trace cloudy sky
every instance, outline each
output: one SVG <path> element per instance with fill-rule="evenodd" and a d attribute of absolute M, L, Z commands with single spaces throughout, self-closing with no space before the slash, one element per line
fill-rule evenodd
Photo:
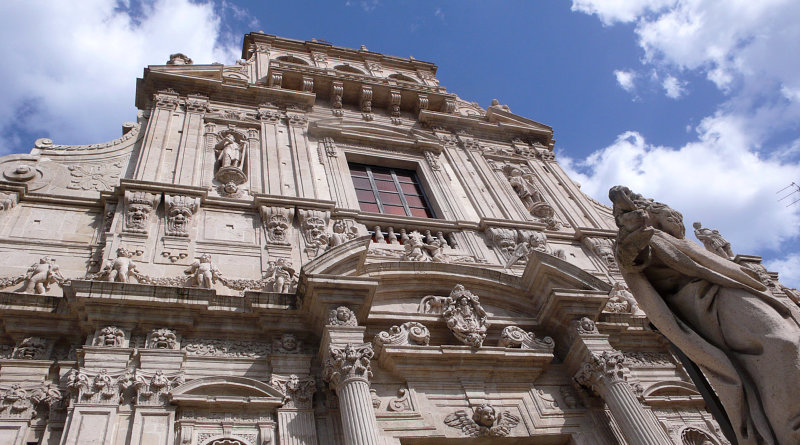
<path fill-rule="evenodd" d="M 121 122 L 134 120 L 135 79 L 147 64 L 163 64 L 171 53 L 184 52 L 197 63 L 232 62 L 241 55 L 241 38 L 245 32 L 256 31 L 305 40 L 317 37 L 348 48 L 366 45 L 370 50 L 436 62 L 441 84 L 465 99 L 487 106 L 495 97 L 519 114 L 555 127 L 557 157 L 587 193 L 606 203 L 608 187 L 620 183 L 682 211 L 688 226 L 695 220 L 716 228 L 732 242 L 734 252 L 763 256 L 769 269 L 780 272 L 783 283 L 800 288 L 800 203 L 787 207 L 800 193 L 780 201 L 800 179 L 800 3 L 794 0 L 688 0 L 414 1 L 361 0 L 293 1 L 82 0 L 78 2 L 31 0 L 0 1 L 0 57 L 0 154 L 28 152 L 37 137 L 48 137 L 61 144 L 96 143 L 119 136 Z"/>

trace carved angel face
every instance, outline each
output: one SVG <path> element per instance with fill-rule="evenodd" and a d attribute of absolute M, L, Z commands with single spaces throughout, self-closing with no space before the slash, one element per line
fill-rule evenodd
<path fill-rule="evenodd" d="M 344 233 L 345 229 L 345 224 L 341 221 L 336 221 L 333 225 L 333 229 L 334 233 Z"/>
<path fill-rule="evenodd" d="M 340 307 L 338 308 L 337 309 L 337 319 L 343 322 L 349 321 L 350 317 L 350 311 L 345 307 Z"/>
<path fill-rule="evenodd" d="M 135 227 L 143 227 L 146 221 L 149 211 L 149 207 L 143 204 L 131 204 L 128 209 L 128 216 L 129 224 Z"/>
<path fill-rule="evenodd" d="M 209 254 L 203 254 L 199 259 L 201 263 L 211 263 L 211 255 Z"/>
<path fill-rule="evenodd" d="M 491 428 L 496 420 L 496 413 L 494 408 L 490 405 L 486 404 L 483 404 L 476 408 L 474 413 L 473 420 L 478 424 L 487 428 Z"/>
<path fill-rule="evenodd" d="M 294 351 L 297 347 L 297 341 L 294 335 L 290 334 L 284 334 L 281 338 L 281 346 L 284 350 L 289 351 Z"/>

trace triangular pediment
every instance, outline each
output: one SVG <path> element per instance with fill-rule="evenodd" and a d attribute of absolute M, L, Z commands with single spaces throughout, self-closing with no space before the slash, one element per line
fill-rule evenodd
<path fill-rule="evenodd" d="M 531 130 L 552 132 L 552 127 L 546 125 L 498 108 L 493 107 L 489 107 L 486 114 L 486 119 L 490 122 L 505 126 L 514 127 Z"/>

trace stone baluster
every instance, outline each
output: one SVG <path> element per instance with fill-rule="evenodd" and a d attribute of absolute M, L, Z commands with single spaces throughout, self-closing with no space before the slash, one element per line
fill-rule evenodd
<path fill-rule="evenodd" d="M 396 235 L 394 231 L 393 227 L 388 227 L 387 232 L 387 242 L 390 244 L 397 244 L 399 243 Z"/>
<path fill-rule="evenodd" d="M 430 230 L 425 230 L 424 235 L 424 240 L 425 244 L 432 244 L 434 240 L 434 238 L 432 235 Z"/>
<path fill-rule="evenodd" d="M 350 445 L 377 445 L 379 441 L 379 432 L 371 398 L 369 378 L 371 377 L 370 361 L 374 354 L 372 344 L 348 344 L 344 347 L 331 345 L 329 349 L 329 357 L 325 364 L 324 373 L 325 378 L 338 395 L 343 428 L 344 442 Z"/>
<path fill-rule="evenodd" d="M 439 231 L 436 236 L 439 241 L 441 242 L 443 247 L 449 247 L 448 243 L 443 233 L 444 232 Z"/>
<path fill-rule="evenodd" d="M 386 241 L 381 228 L 380 226 L 375 226 L 374 230 L 375 236 L 375 242 L 378 243 L 386 243 Z"/>
<path fill-rule="evenodd" d="M 407 234 L 406 229 L 400 229 L 400 240 L 401 244 L 405 244 L 407 243 L 409 239 Z"/>
<path fill-rule="evenodd" d="M 627 440 L 632 445 L 668 445 L 672 443 L 654 417 L 649 415 L 638 401 L 631 386 L 624 375 L 624 355 L 618 351 L 605 351 L 601 353 L 592 353 L 589 358 L 575 376 L 575 380 L 581 385 L 590 389 L 603 398 Z"/>

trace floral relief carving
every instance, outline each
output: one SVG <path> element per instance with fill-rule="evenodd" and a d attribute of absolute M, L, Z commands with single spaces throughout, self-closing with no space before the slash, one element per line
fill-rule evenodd
<path fill-rule="evenodd" d="M 74 189 L 104 191 L 110 190 L 119 183 L 119 179 L 126 159 L 99 164 L 79 164 L 67 166 L 72 178 L 67 186 L 68 189 Z"/>
<path fill-rule="evenodd" d="M 459 410 L 445 417 L 444 422 L 449 427 L 461 429 L 464 435 L 471 437 L 501 437 L 508 436 L 513 428 L 520 422 L 520 418 L 506 411 L 498 413 L 492 405 L 488 404 L 482 404 L 474 409 L 472 417 L 464 410 Z"/>
<path fill-rule="evenodd" d="M 400 412 L 412 411 L 413 408 L 410 397 L 410 391 L 405 388 L 400 388 L 397 392 L 397 397 L 390 399 L 387 406 L 387 411 Z"/>
<path fill-rule="evenodd" d="M 479 349 L 483 344 L 489 324 L 486 313 L 480 304 L 478 296 L 465 289 L 463 285 L 457 284 L 448 297 L 432 296 L 425 296 L 420 303 L 420 311 L 426 313 L 441 313 L 451 331 L 458 340 L 465 344 Z"/>
<path fill-rule="evenodd" d="M 270 351 L 270 345 L 262 342 L 257 342 L 234 340 L 192 338 L 182 340 L 182 349 L 188 353 L 188 355 L 201 356 L 232 357 L 245 357 L 249 358 L 264 357 L 268 355 Z"/>
<path fill-rule="evenodd" d="M 504 328 L 501 333 L 501 337 L 497 346 L 510 348 L 531 349 L 554 349 L 554 342 L 552 338 L 547 336 L 540 339 L 535 336 L 533 332 L 527 332 L 517 326 L 512 325 Z"/>

